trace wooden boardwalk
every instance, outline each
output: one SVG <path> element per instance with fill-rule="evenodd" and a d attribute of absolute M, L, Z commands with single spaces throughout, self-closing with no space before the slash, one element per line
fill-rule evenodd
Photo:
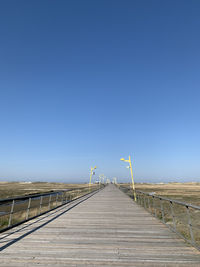
<path fill-rule="evenodd" d="M 84 266 L 152 266 L 162 267 L 175 266 L 200 266 L 200 252 L 188 245 L 159 221 L 154 218 L 141 207 L 136 204 L 126 195 L 113 185 L 109 185 L 104 189 L 83 201 L 78 200 L 70 204 L 64 206 L 10 230 L 0 235 L 0 266 L 11 266 L 15 267 L 22 266 L 38 266 L 42 267 L 53 266 L 59 267 Z"/>

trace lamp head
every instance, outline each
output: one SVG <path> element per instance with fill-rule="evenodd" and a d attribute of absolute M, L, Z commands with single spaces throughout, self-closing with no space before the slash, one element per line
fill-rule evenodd
<path fill-rule="evenodd" d="M 125 161 L 125 159 L 123 158 L 119 159 L 122 161 Z"/>

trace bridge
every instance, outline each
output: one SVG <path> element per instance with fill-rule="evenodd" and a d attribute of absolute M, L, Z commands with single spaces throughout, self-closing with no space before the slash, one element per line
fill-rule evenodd
<path fill-rule="evenodd" d="M 23 223 L 0 234 L 0 263 L 2 267 L 35 266 L 45 267 L 48 266 L 67 266 L 71 267 L 80 266 L 80 267 L 87 266 L 146 266 L 168 267 L 175 266 L 200 266 L 200 254 L 198 250 L 188 244 L 175 233 L 171 231 L 163 224 L 116 187 L 111 184 L 101 190 L 82 197 Z"/>

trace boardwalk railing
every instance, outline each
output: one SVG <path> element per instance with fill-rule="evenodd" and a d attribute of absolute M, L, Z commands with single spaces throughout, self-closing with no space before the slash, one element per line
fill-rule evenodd
<path fill-rule="evenodd" d="M 95 185 L 90 188 L 88 186 L 77 188 L 68 189 L 60 191 L 56 191 L 48 193 L 40 194 L 36 194 L 32 195 L 0 200 L 0 232 L 4 231 L 28 220 L 38 216 L 47 212 L 63 205 L 71 201 L 88 194 L 100 189 L 100 186 Z"/>
<path fill-rule="evenodd" d="M 142 206 L 155 217 L 161 221 L 166 225 L 173 231 L 177 233 L 177 234 L 188 242 L 195 247 L 200 250 L 200 206 L 197 206 L 179 201 L 170 199 L 156 195 L 153 193 L 148 193 L 136 190 L 137 203 Z M 126 193 L 130 195 L 131 189 L 121 186 L 119 188 Z"/>

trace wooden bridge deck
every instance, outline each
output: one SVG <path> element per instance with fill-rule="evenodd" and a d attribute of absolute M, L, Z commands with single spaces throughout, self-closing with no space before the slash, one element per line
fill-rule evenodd
<path fill-rule="evenodd" d="M 15 267 L 22 266 L 60 266 L 124 266 L 157 266 L 161 267 L 176 266 L 200 266 L 200 253 L 180 239 L 165 226 L 149 214 L 141 207 L 136 204 L 127 196 L 113 185 L 109 185 L 104 189 L 91 197 L 83 201 L 78 200 L 73 203 L 69 204 L 8 231 L 0 235 L 0 266 L 11 266 Z"/>

